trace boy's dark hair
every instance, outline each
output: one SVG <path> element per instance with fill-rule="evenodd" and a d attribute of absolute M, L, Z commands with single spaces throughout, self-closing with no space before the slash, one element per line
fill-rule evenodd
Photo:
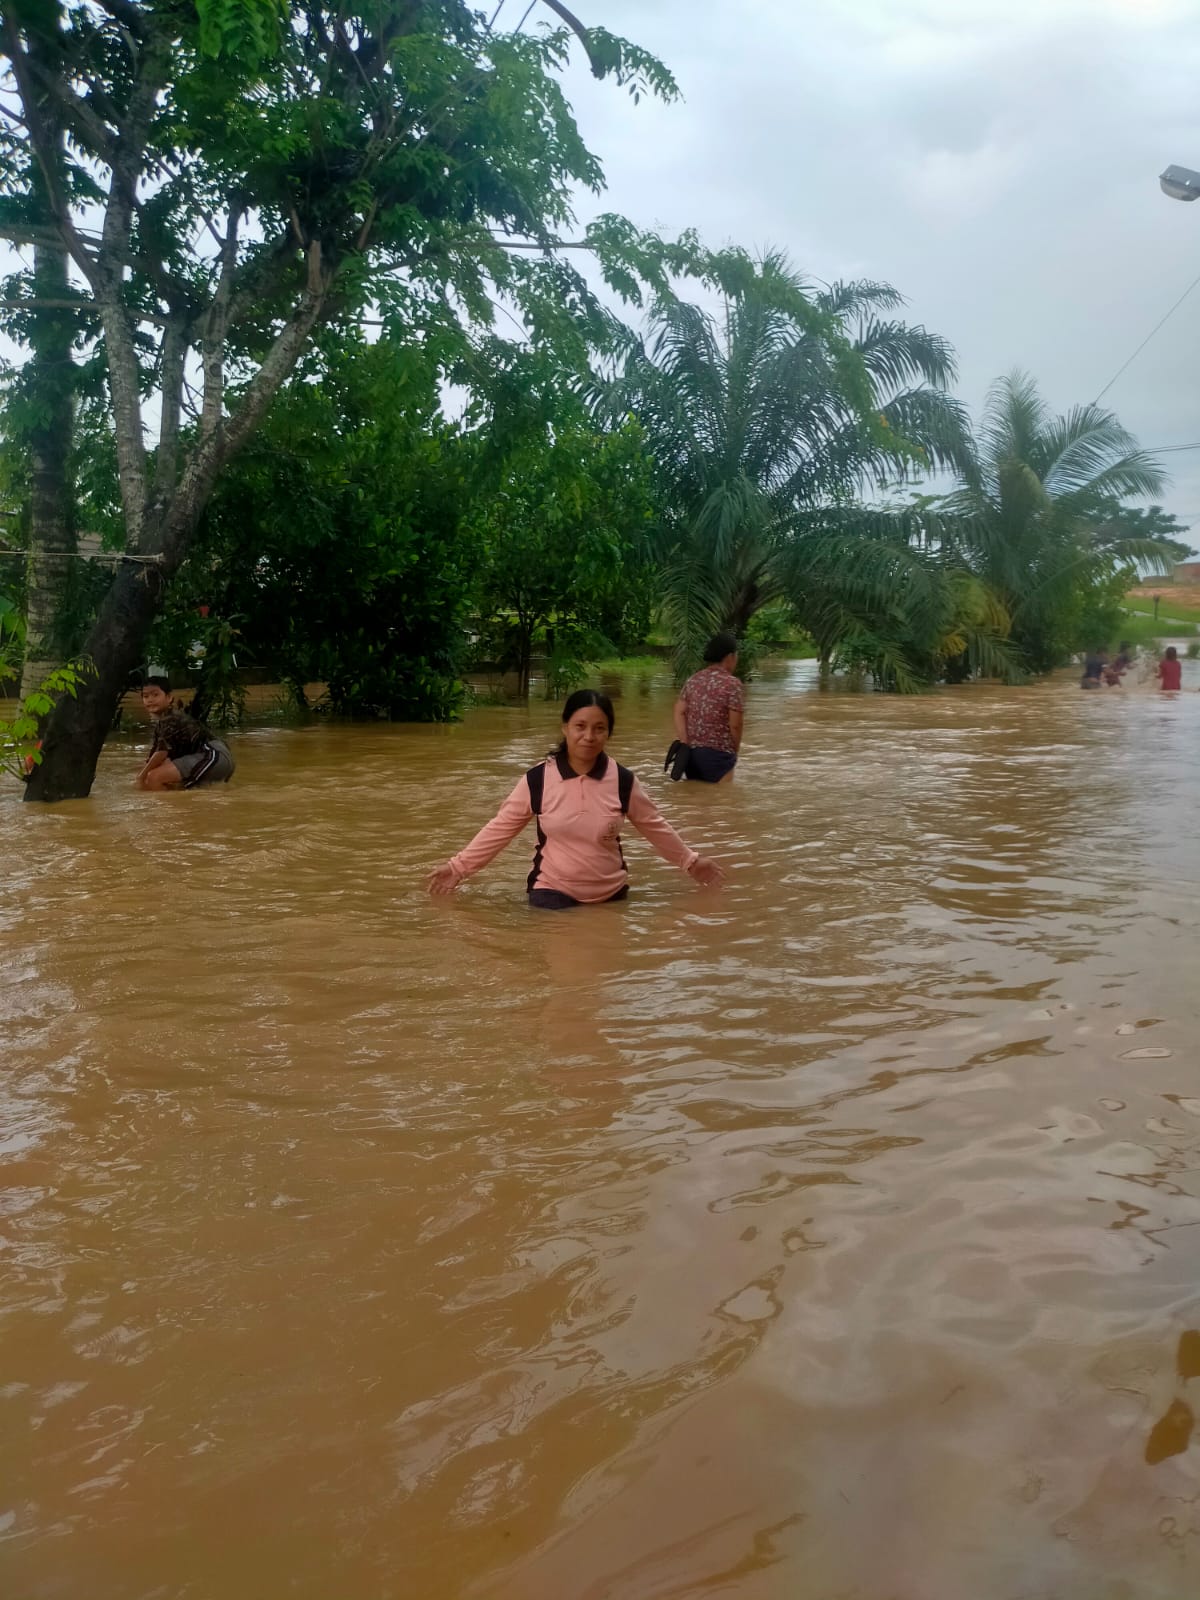
<path fill-rule="evenodd" d="M 703 652 L 703 658 L 706 663 L 713 664 L 720 662 L 730 655 L 738 652 L 738 641 L 732 633 L 722 632 L 713 636 L 706 645 Z"/>
<path fill-rule="evenodd" d="M 1168 646 L 1165 651 L 1165 659 L 1173 661 L 1177 659 L 1177 649 L 1173 646 Z"/>
<path fill-rule="evenodd" d="M 152 675 L 144 678 L 141 685 L 142 691 L 147 687 L 156 687 L 168 694 L 172 693 L 168 677 L 160 675 Z"/>

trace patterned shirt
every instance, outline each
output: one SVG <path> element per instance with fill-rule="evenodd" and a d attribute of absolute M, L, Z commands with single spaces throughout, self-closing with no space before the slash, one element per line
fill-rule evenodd
<path fill-rule="evenodd" d="M 198 751 L 210 737 L 208 730 L 187 713 L 173 707 L 154 718 L 150 755 L 160 750 L 164 751 L 170 759 Z"/>
<path fill-rule="evenodd" d="M 736 754 L 738 750 L 730 729 L 730 713 L 741 711 L 745 702 L 742 683 L 720 664 L 713 664 L 696 673 L 684 685 L 680 695 L 684 701 L 688 745 Z"/>

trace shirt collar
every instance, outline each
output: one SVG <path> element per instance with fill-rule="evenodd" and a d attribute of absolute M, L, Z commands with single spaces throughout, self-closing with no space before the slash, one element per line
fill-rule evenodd
<path fill-rule="evenodd" d="M 565 752 L 556 755 L 555 759 L 558 773 L 565 782 L 580 777 L 571 766 Z M 583 776 L 597 780 L 602 779 L 607 771 L 609 759 L 603 750 L 597 757 L 591 769 Z"/>

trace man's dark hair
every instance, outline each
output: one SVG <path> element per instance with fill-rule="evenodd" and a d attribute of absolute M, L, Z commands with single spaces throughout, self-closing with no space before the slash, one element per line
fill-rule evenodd
<path fill-rule="evenodd" d="M 738 650 L 738 641 L 732 633 L 722 632 L 713 636 L 706 645 L 703 652 L 703 658 L 706 663 L 713 664 L 721 661 Z"/>
<path fill-rule="evenodd" d="M 161 675 L 152 675 L 144 678 L 141 685 L 141 689 L 148 687 L 156 687 L 168 694 L 172 693 L 168 678 Z"/>

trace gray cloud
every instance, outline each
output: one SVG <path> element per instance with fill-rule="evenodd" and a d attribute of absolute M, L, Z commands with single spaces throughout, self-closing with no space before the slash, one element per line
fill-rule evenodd
<path fill-rule="evenodd" d="M 1189 0 L 943 0 L 766 0 L 736 8 L 709 0 L 578 0 L 581 14 L 656 51 L 675 72 L 685 97 L 683 104 L 634 106 L 578 68 L 568 85 L 586 138 L 603 160 L 611 186 L 601 205 L 672 231 L 695 225 L 709 242 L 784 247 L 801 270 L 821 279 L 862 274 L 891 281 L 908 297 L 909 315 L 950 338 L 960 354 L 959 392 L 977 414 L 989 381 L 1015 365 L 1035 373 L 1050 404 L 1059 409 L 1093 398 L 1200 268 L 1200 208 L 1170 202 L 1158 191 L 1157 174 L 1171 160 L 1200 167 L 1200 8 Z M 1200 288 L 1104 398 L 1146 446 L 1200 442 Z M 1200 528 L 1200 451 L 1165 457 L 1175 478 L 1164 503 Z"/>

